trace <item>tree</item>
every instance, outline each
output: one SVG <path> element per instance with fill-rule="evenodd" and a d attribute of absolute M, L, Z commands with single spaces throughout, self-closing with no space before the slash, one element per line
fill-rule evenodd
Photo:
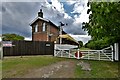
<path fill-rule="evenodd" d="M 82 46 L 83 48 L 83 42 L 82 41 L 78 41 L 81 48 Z"/>
<path fill-rule="evenodd" d="M 92 49 L 102 49 L 108 46 L 109 46 L 109 42 L 110 44 L 109 39 L 108 37 L 104 37 L 103 39 L 96 40 L 92 39 L 94 40 L 87 41 L 89 42 L 85 44 L 85 47 Z"/>
<path fill-rule="evenodd" d="M 3 34 L 3 41 L 9 41 L 20 40 L 24 40 L 24 37 L 16 34 Z"/>
<path fill-rule="evenodd" d="M 91 10 L 92 12 L 92 14 L 90 14 L 89 19 L 89 23 L 83 23 L 83 29 L 86 31 L 88 31 L 88 34 L 92 36 L 92 39 L 94 39 L 94 41 L 103 40 L 104 42 L 104 38 L 108 38 L 108 40 L 109 38 L 108 43 L 111 44 L 115 42 L 119 41 L 120 37 L 120 3 L 118 2 L 91 2 L 90 4 L 91 8 L 88 12 Z"/>

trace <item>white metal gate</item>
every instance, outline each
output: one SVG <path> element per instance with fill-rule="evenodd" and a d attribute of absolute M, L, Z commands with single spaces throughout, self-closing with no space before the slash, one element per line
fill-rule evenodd
<path fill-rule="evenodd" d="M 65 44 L 55 44 L 54 56 L 59 57 L 73 58 L 75 58 L 75 56 L 76 55 L 72 54 L 71 50 L 75 48 L 78 48 L 78 46 Z"/>
<path fill-rule="evenodd" d="M 86 59 L 91 60 L 89 59 L 94 60 L 102 60 L 109 61 L 113 61 L 113 51 L 112 46 L 101 50 L 81 50 L 82 55 L 81 59 Z M 111 51 L 110 49 L 111 47 Z M 108 49 L 109 49 L 109 50 L 108 51 Z"/>
<path fill-rule="evenodd" d="M 59 57 L 74 58 L 80 59 L 95 60 L 102 60 L 109 61 L 113 61 L 113 46 L 108 47 L 101 50 L 80 50 L 81 54 L 82 52 L 82 57 L 75 57 L 75 53 L 79 50 L 73 48 L 77 48 L 77 46 L 71 45 L 65 45 L 61 44 L 63 45 L 57 44 L 55 44 L 55 47 L 54 56 Z"/>

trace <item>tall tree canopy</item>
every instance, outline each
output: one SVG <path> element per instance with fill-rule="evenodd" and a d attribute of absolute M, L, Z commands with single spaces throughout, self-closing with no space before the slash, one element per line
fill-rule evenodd
<path fill-rule="evenodd" d="M 24 37 L 16 34 L 3 34 L 3 41 L 9 41 L 20 40 L 24 40 Z"/>
<path fill-rule="evenodd" d="M 88 14 L 90 10 L 91 12 L 92 10 L 92 14 L 90 14 L 89 19 L 89 23 L 83 23 L 83 29 L 86 31 L 88 31 L 88 34 L 91 35 L 94 40 L 98 40 L 106 38 L 106 37 L 109 38 L 110 41 L 112 41 L 112 43 L 117 42 L 120 38 L 120 3 L 118 2 L 91 2 L 90 4 L 91 8 L 92 9 L 88 10 Z"/>

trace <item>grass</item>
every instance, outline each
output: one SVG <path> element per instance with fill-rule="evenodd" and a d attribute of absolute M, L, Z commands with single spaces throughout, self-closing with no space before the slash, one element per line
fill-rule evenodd
<path fill-rule="evenodd" d="M 91 50 L 91 49 L 83 47 L 81 47 L 80 50 Z"/>
<path fill-rule="evenodd" d="M 81 61 L 83 61 L 89 63 L 91 65 L 91 69 L 93 70 L 89 71 L 85 71 L 81 70 L 81 67 L 76 65 L 75 71 L 74 73 L 76 78 L 114 78 L 118 77 L 118 62 L 101 61 L 83 60 L 69 59 L 64 58 L 60 58 L 49 56 L 35 56 L 31 57 L 33 56 L 26 57 L 28 56 L 24 56 L 23 58 L 18 57 L 14 58 L 16 57 L 12 58 L 14 57 L 10 58 L 6 58 L 2 61 L 3 63 L 2 67 L 3 73 L 2 77 L 5 78 L 16 78 L 21 76 L 27 73 L 30 69 L 34 69 L 35 67 L 35 69 L 45 66 L 55 63 L 60 62 L 58 61 L 73 60 L 76 64 L 79 63 Z"/>
<path fill-rule="evenodd" d="M 17 77 L 21 76 L 28 72 L 29 69 L 38 68 L 48 65 L 55 63 L 59 61 L 65 60 L 63 59 L 50 56 L 36 56 L 32 57 L 28 56 L 30 57 L 26 57 L 20 58 L 21 57 L 13 58 L 6 58 L 3 60 L 3 64 L 2 67 L 3 73 L 2 77 L 4 78 L 8 78 Z"/>
<path fill-rule="evenodd" d="M 93 70 L 89 71 L 85 71 L 81 70 L 81 67 L 80 66 L 76 66 L 75 72 L 75 76 L 79 78 L 117 78 L 118 76 L 118 62 L 114 62 L 102 61 L 96 61 L 88 60 L 90 61 L 86 60 L 83 60 L 86 62 L 90 64 L 91 65 L 91 69 Z"/>
<path fill-rule="evenodd" d="M 96 77 L 105 78 L 113 78 L 118 77 L 118 62 L 112 62 L 100 61 L 100 63 L 97 62 L 99 61 L 94 61 L 93 63 L 91 60 L 90 64 L 91 62 L 91 67 L 94 69 L 91 71 L 92 77 L 98 78 Z M 97 66 L 94 66 L 95 65 Z"/>
<path fill-rule="evenodd" d="M 2 60 L 0 60 L 0 79 L 2 79 Z"/>

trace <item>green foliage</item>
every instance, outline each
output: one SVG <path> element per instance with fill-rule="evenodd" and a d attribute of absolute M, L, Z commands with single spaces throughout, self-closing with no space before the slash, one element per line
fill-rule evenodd
<path fill-rule="evenodd" d="M 3 34 L 3 41 L 9 41 L 20 40 L 24 40 L 24 37 L 16 34 Z"/>
<path fill-rule="evenodd" d="M 110 45 L 111 43 L 118 42 L 120 39 L 120 3 L 116 2 L 92 2 L 90 3 L 91 7 L 92 14 L 90 14 L 89 19 L 90 20 L 89 23 L 83 23 L 83 29 L 86 31 L 88 31 L 88 34 L 91 35 L 93 40 L 91 41 L 87 44 L 84 46 L 89 46 L 89 47 L 98 49 L 99 46 L 100 48 Z"/>
<path fill-rule="evenodd" d="M 81 47 L 80 50 L 92 50 L 89 48 Z"/>
<path fill-rule="evenodd" d="M 102 49 L 113 44 L 114 42 L 112 38 L 104 37 L 104 38 L 97 40 L 90 40 L 86 45 L 85 43 L 85 47 L 92 49 Z"/>
<path fill-rule="evenodd" d="M 83 42 L 82 41 L 78 41 L 81 48 L 82 46 L 83 48 Z"/>

